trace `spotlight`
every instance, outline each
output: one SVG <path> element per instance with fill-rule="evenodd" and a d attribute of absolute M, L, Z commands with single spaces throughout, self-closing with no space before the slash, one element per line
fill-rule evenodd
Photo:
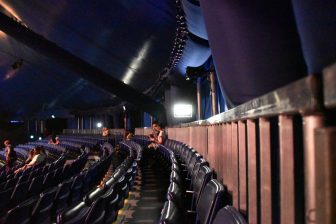
<path fill-rule="evenodd" d="M 34 139 L 34 135 L 30 135 L 30 139 Z"/>
<path fill-rule="evenodd" d="M 42 137 L 39 137 L 38 140 L 42 140 Z"/>
<path fill-rule="evenodd" d="M 56 115 L 51 115 L 51 119 L 52 117 L 54 120 L 55 116 Z"/>
<path fill-rule="evenodd" d="M 124 106 L 123 105 L 123 110 L 126 111 L 126 107 Z"/>
<path fill-rule="evenodd" d="M 101 128 L 103 124 L 100 122 L 99 122 L 95 125 L 99 128 Z"/>

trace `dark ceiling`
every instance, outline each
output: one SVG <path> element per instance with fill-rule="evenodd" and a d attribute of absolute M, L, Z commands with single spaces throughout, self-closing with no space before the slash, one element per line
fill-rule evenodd
<path fill-rule="evenodd" d="M 175 1 L 142 0 L 92 1 L 85 0 L 79 1 L 51 0 L 41 1 L 1 1 L 2 11 L 11 17 L 15 17 L 30 29 L 104 72 L 142 92 L 152 85 L 169 60 L 174 38 L 176 25 L 175 16 Z M 72 110 L 78 110 L 115 105 L 119 103 L 120 99 L 85 80 L 73 71 L 61 65 L 51 58 L 44 56 L 5 34 L 0 32 L 0 110 L 1 118 L 13 119 L 25 116 L 32 116 L 38 112 L 67 109 Z"/>

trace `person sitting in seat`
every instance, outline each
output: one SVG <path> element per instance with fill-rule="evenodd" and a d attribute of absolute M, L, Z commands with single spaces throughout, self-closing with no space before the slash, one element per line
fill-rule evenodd
<path fill-rule="evenodd" d="M 5 149 L 6 169 L 7 171 L 14 166 L 15 162 L 16 162 L 17 158 L 16 152 L 12 146 L 10 140 L 6 140 L 4 141 Z"/>
<path fill-rule="evenodd" d="M 152 126 L 153 130 L 153 133 L 149 135 L 150 140 L 151 142 L 152 143 L 148 145 L 149 150 L 150 149 L 157 149 L 159 145 L 160 144 L 164 144 L 165 139 L 166 141 L 166 137 L 165 130 L 163 128 L 162 124 L 161 124 L 157 122 L 153 122 Z"/>
<path fill-rule="evenodd" d="M 102 136 L 105 137 L 109 136 L 110 135 L 109 130 L 107 127 L 103 127 L 102 130 Z"/>
<path fill-rule="evenodd" d="M 54 145 L 60 145 L 61 141 L 60 143 L 60 139 L 59 136 L 57 136 L 55 137 L 55 141 Z"/>
<path fill-rule="evenodd" d="M 26 164 L 30 163 L 34 156 L 34 152 L 35 154 L 34 149 L 32 149 L 28 152 L 28 156 L 25 162 L 25 164 Z"/>
<path fill-rule="evenodd" d="M 37 146 L 34 150 L 34 155 L 32 159 L 29 163 L 18 169 L 13 172 L 16 173 L 17 173 L 34 166 L 37 165 L 45 160 L 46 157 L 43 155 L 41 151 L 44 149 L 40 146 Z"/>
<path fill-rule="evenodd" d="M 49 138 L 48 144 L 54 144 L 54 141 L 52 135 L 50 135 Z"/>

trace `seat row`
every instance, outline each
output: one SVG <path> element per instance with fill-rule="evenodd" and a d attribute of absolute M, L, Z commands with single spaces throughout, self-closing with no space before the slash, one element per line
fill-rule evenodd
<path fill-rule="evenodd" d="M 107 171 L 112 159 L 112 155 L 103 158 L 94 164 L 87 170 L 81 172 L 71 173 L 64 173 L 64 175 L 57 175 L 66 180 L 59 184 L 56 181 L 56 186 L 53 179 L 56 179 L 56 171 L 52 177 L 47 180 L 44 179 L 42 186 L 48 182 L 50 182 L 50 187 L 42 192 L 38 197 L 32 197 L 7 212 L 6 216 L 2 219 L 2 223 L 50 223 L 56 220 L 56 215 L 62 212 L 71 205 L 75 204 L 96 185 L 98 184 Z M 71 164 L 64 166 L 63 171 L 67 170 L 70 172 L 66 167 L 71 167 Z M 83 157 L 87 159 L 88 155 L 86 153 Z M 79 171 L 84 167 L 85 162 Z M 76 164 L 75 160 L 72 164 Z"/>
<path fill-rule="evenodd" d="M 124 201 L 128 196 L 130 190 L 133 185 L 138 169 L 138 163 L 135 159 L 141 157 L 141 151 L 137 151 L 133 148 L 125 147 L 121 147 L 121 150 L 128 150 L 128 157 L 122 162 L 120 166 L 116 168 L 110 178 L 106 180 L 103 186 L 96 187 L 86 194 L 80 202 L 71 208 L 57 216 L 57 223 L 73 223 L 71 224 L 80 223 L 113 223 L 117 218 L 118 210 L 124 206 Z M 128 146 L 127 144 L 123 144 L 124 146 Z"/>
<path fill-rule="evenodd" d="M 233 222 L 222 220 L 222 216 L 227 216 L 231 214 L 231 220 L 236 220 L 233 223 L 246 223 L 241 215 L 233 207 L 229 206 L 230 202 L 228 193 L 227 193 L 223 184 L 216 180 L 214 172 L 210 169 L 209 164 L 196 150 L 183 143 L 167 139 L 164 145 L 160 145 L 157 151 L 165 160 L 170 167 L 170 184 L 167 193 L 167 200 L 164 205 L 161 214 L 159 223 L 181 223 L 185 222 L 190 223 L 231 223 Z M 148 145 L 150 142 L 146 136 L 137 136 L 133 139 L 141 144 Z"/>

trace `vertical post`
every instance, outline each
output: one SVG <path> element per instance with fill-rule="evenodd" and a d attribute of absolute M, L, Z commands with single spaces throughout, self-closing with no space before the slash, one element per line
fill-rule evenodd
<path fill-rule="evenodd" d="M 323 127 L 324 123 L 324 115 L 308 115 L 303 117 L 304 146 L 304 162 L 305 184 L 305 218 L 307 223 L 316 223 L 316 210 L 317 206 L 316 201 L 316 184 L 315 161 L 316 157 L 315 156 L 315 138 L 314 131 L 316 128 Z"/>
<path fill-rule="evenodd" d="M 247 174 L 246 176 L 247 169 L 246 164 L 247 160 L 246 155 L 247 157 L 246 150 L 246 122 L 242 121 L 239 121 L 238 124 L 239 147 L 239 210 L 242 214 L 247 215 Z"/>
<path fill-rule="evenodd" d="M 336 201 L 336 175 L 335 171 L 336 167 L 335 163 L 336 159 L 336 153 L 335 149 L 336 141 L 336 127 L 330 127 L 328 128 L 323 128 L 315 130 L 315 146 L 317 150 L 316 152 L 315 150 L 316 158 L 316 201 L 318 205 L 316 212 L 316 223 L 320 223 L 329 224 L 335 223 Z"/>
<path fill-rule="evenodd" d="M 211 71 L 209 75 L 210 75 L 211 87 L 211 91 L 210 89 L 211 94 L 212 104 L 212 114 L 213 116 L 217 114 L 218 114 L 217 103 L 216 89 L 215 80 L 215 72 L 213 71 Z"/>
<path fill-rule="evenodd" d="M 258 215 L 257 200 L 258 202 L 257 193 L 257 160 L 256 129 L 256 125 L 254 120 L 247 120 L 247 133 L 248 151 L 247 149 L 248 155 L 248 223 L 253 224 L 257 224 L 258 222 Z"/>
<path fill-rule="evenodd" d="M 261 223 L 272 223 L 272 189 L 271 166 L 271 142 L 270 127 L 270 123 L 268 119 L 264 118 L 259 118 L 260 148 L 260 174 L 261 190 L 260 194 L 261 200 L 260 198 L 261 210 Z"/>
<path fill-rule="evenodd" d="M 35 122 L 35 136 L 37 136 L 38 132 L 38 119 L 36 119 Z"/>
<path fill-rule="evenodd" d="M 201 120 L 202 119 L 201 110 L 201 77 L 198 77 L 197 80 L 197 120 Z"/>
<path fill-rule="evenodd" d="M 295 184 L 294 167 L 294 142 L 293 119 L 291 116 L 281 115 L 279 117 L 279 130 L 280 164 L 280 218 L 281 224 L 295 224 L 295 189 L 294 182 Z"/>
<path fill-rule="evenodd" d="M 238 141 L 238 123 L 236 122 L 232 122 L 231 126 L 232 130 L 232 135 L 231 133 L 232 139 L 232 151 L 231 149 L 232 155 L 232 164 L 231 169 L 232 177 L 232 181 L 233 201 L 233 205 L 237 210 L 239 207 L 239 160 Z"/>
<path fill-rule="evenodd" d="M 81 130 L 84 130 L 84 116 L 82 116 L 81 119 Z"/>

